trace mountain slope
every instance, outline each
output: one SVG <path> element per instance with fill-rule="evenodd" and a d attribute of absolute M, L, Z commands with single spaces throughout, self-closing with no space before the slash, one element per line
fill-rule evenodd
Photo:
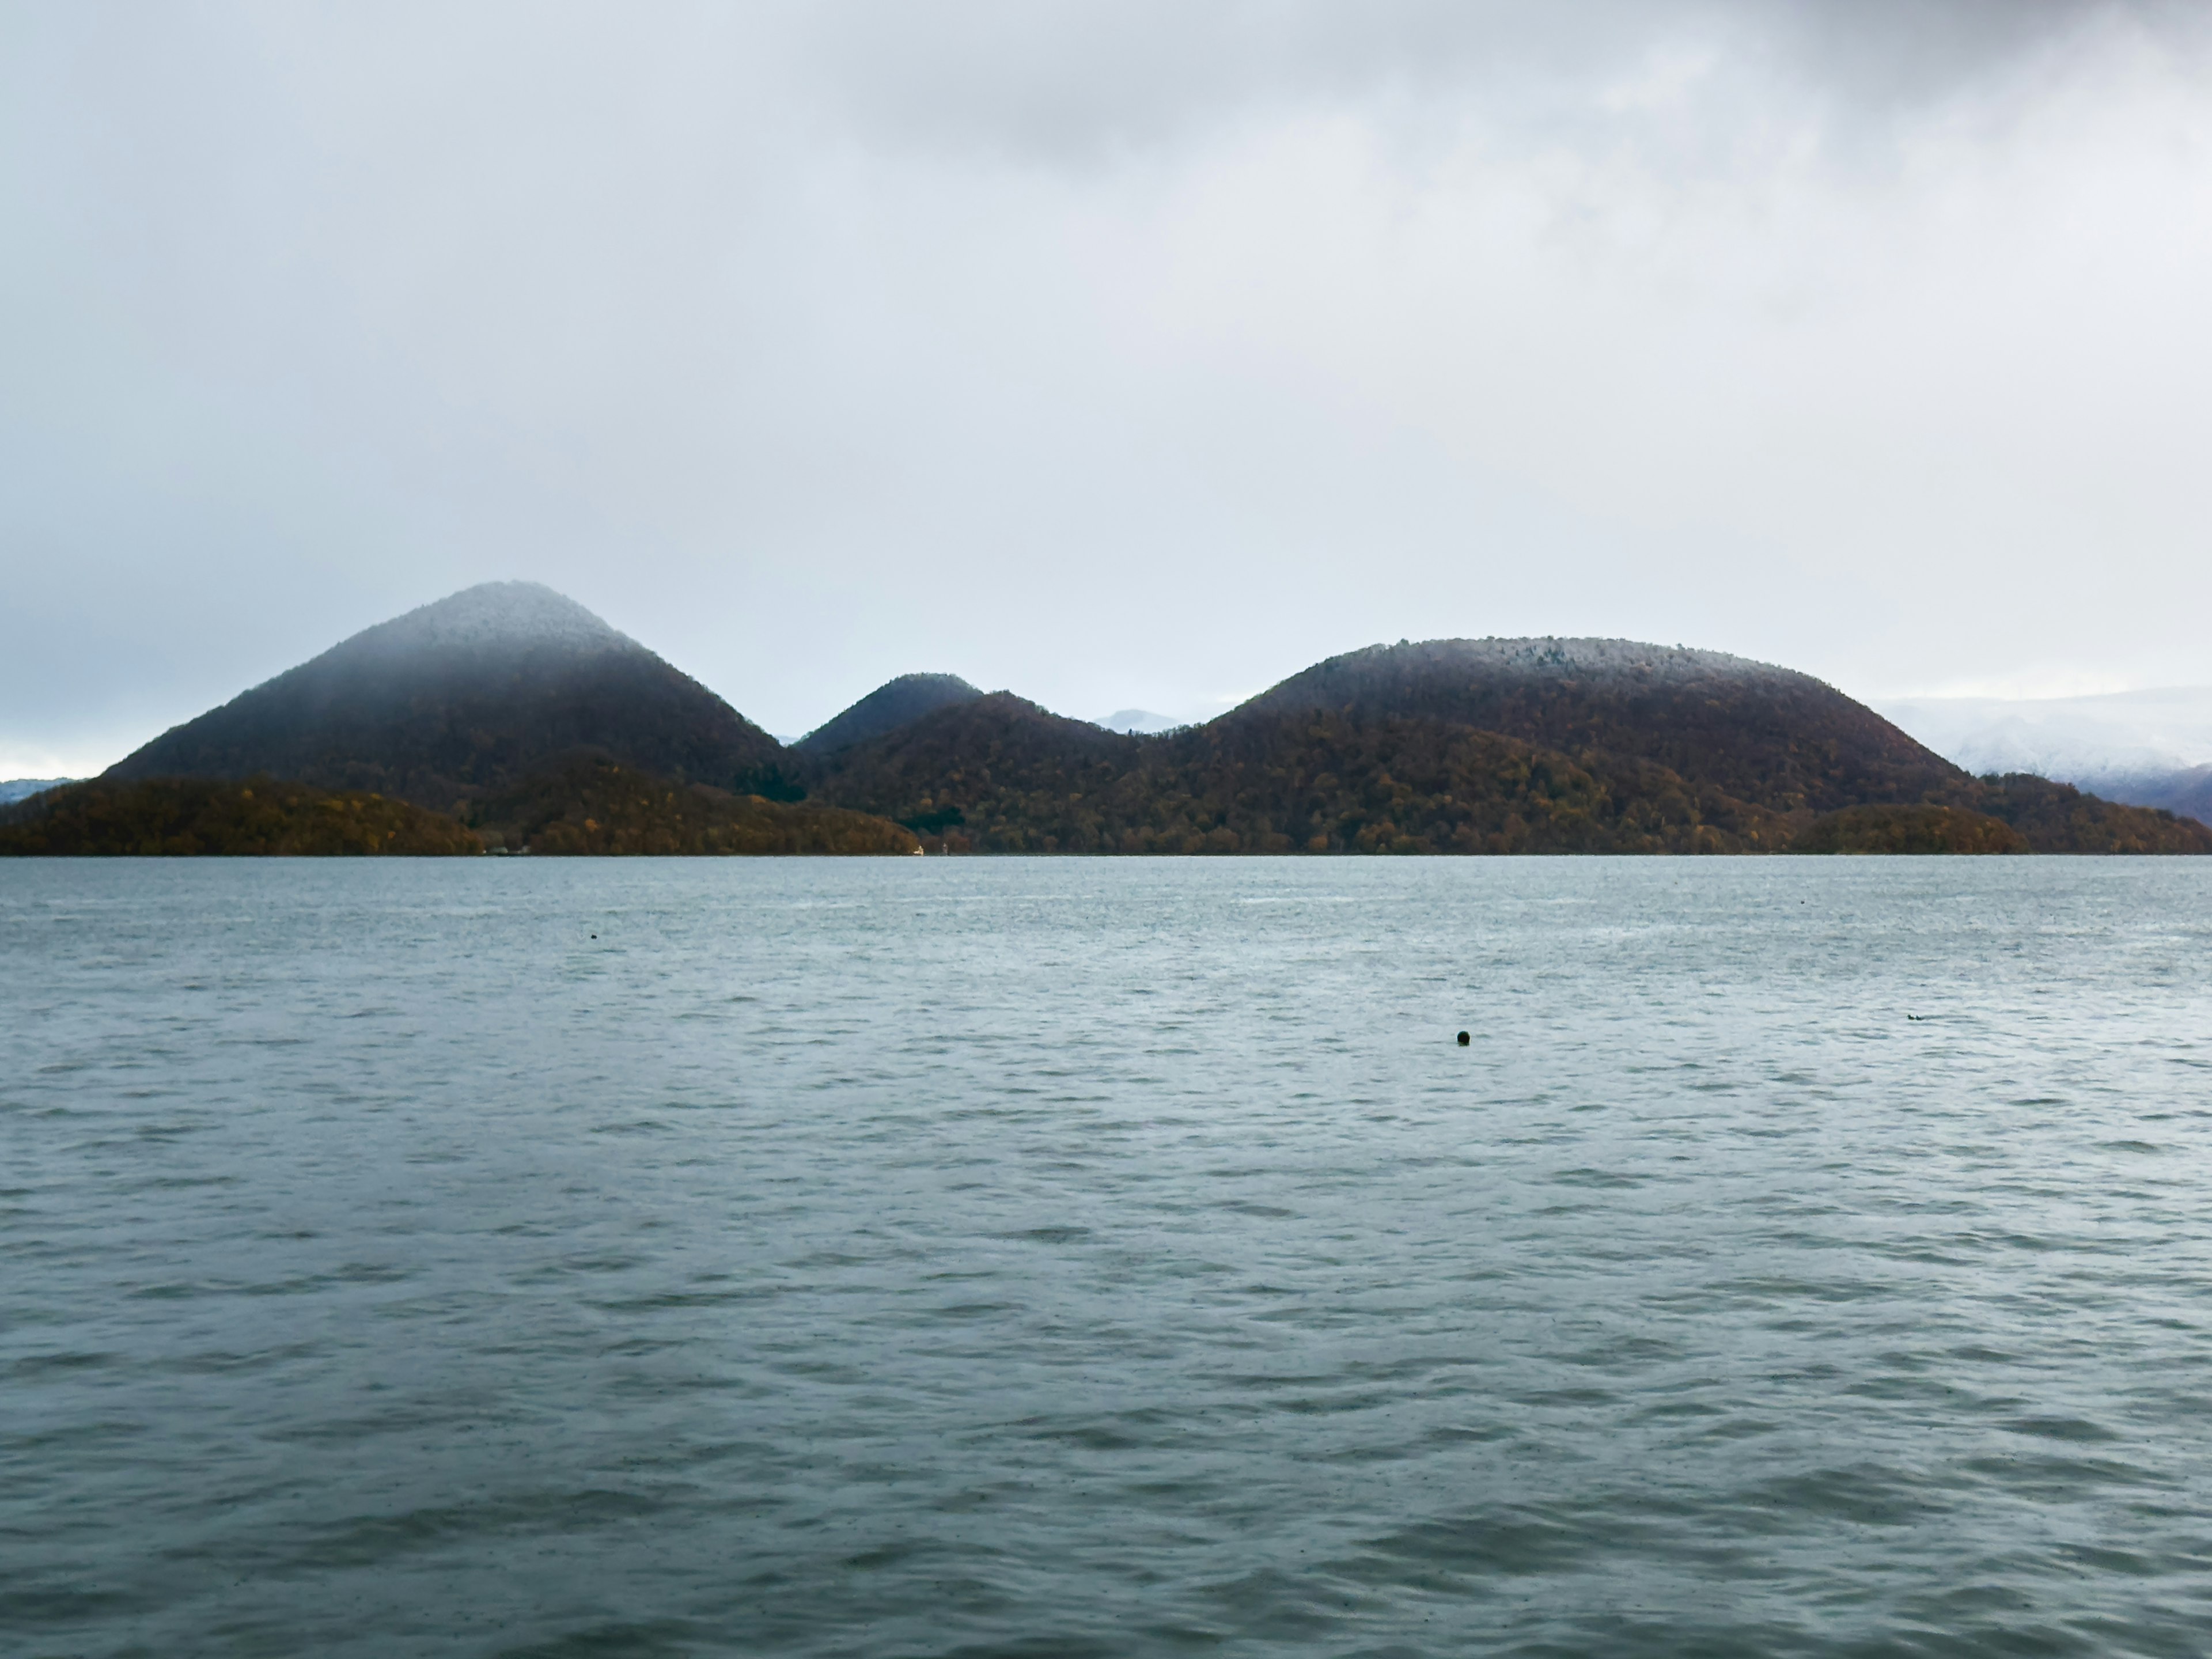
<path fill-rule="evenodd" d="M 477 836 L 452 820 L 404 802 L 359 792 L 333 793 L 257 776 L 245 782 L 202 779 L 163 779 L 123 783 L 98 780 L 59 789 L 0 813 L 0 855 L 139 856 L 398 855 L 477 854 L 483 850 Z"/>
<path fill-rule="evenodd" d="M 1999 817 L 1954 805 L 1868 804 L 1844 808 L 1821 817 L 1793 838 L 1789 850 L 1801 854 L 2025 854 L 2033 850 L 2027 838 Z"/>
<path fill-rule="evenodd" d="M 510 842 L 582 851 L 893 850 L 912 833 L 953 852 L 1725 852 L 1785 850 L 1827 814 L 1871 807 L 1814 837 L 1839 846 L 2027 846 L 2038 852 L 2212 852 L 2212 830 L 2030 777 L 1971 778 L 1869 710 L 1809 676 L 1717 653 L 1601 640 L 1455 640 L 1373 647 L 1318 664 L 1207 725 L 1150 737 L 1115 733 L 945 675 L 907 676 L 872 692 L 790 751 L 647 650 L 551 591 L 523 583 L 477 587 L 371 629 L 153 742 L 109 772 L 107 781 L 275 776 L 320 790 L 368 790 L 453 814 Z M 816 792 L 807 812 L 764 811 L 742 797 L 798 795 L 794 775 Z"/>
<path fill-rule="evenodd" d="M 2165 809 L 2118 803 L 2035 775 L 2015 774 L 1978 780 L 1968 804 L 2007 823 L 2024 836 L 2033 851 L 2081 854 L 2212 854 L 2212 827 Z"/>
<path fill-rule="evenodd" d="M 957 675 L 914 672 L 887 682 L 791 746 L 799 750 L 823 756 L 892 732 L 937 710 L 980 698 L 985 694 Z"/>
<path fill-rule="evenodd" d="M 957 830 L 955 845 L 1006 851 L 1091 850 L 1075 830 L 1091 811 L 1082 799 L 1129 776 L 1140 740 L 1109 733 L 1086 722 L 1066 719 L 1002 691 L 949 705 L 867 741 L 851 744 L 819 759 L 811 775 L 817 798 L 899 821 L 929 836 Z"/>
<path fill-rule="evenodd" d="M 371 789 L 443 811 L 523 777 L 577 750 L 599 750 L 629 765 L 684 781 L 774 793 L 782 748 L 711 692 L 569 599 L 535 583 L 491 583 L 471 588 L 368 629 L 146 744 L 104 775 L 113 781 L 166 777 L 241 778 L 264 773 L 331 789 Z"/>
<path fill-rule="evenodd" d="M 786 803 L 652 776 L 602 757 L 580 756 L 474 805 L 471 821 L 492 844 L 536 854 L 690 855 L 773 854 L 912 854 L 921 848 L 911 831 L 878 817 L 815 802 Z"/>
<path fill-rule="evenodd" d="M 0 781 L 0 805 L 23 800 L 48 790 L 58 787 L 76 781 L 73 779 L 56 777 L 43 779 L 20 779 Z"/>
<path fill-rule="evenodd" d="M 2212 825 L 2212 765 L 2202 765 L 2184 769 L 2099 776 L 2093 787 L 2106 799 L 2139 806 L 2162 809 L 2208 825 Z"/>
<path fill-rule="evenodd" d="M 1437 641 L 1370 647 L 1320 663 L 1232 710 L 1224 721 L 1295 709 L 1329 709 L 1355 720 L 1389 716 L 1437 719 L 1503 734 L 1577 757 L 1613 756 L 1664 767 L 1685 781 L 1774 812 L 1824 812 L 1866 801 L 1909 801 L 1968 787 L 1969 776 L 1852 699 L 1806 674 L 1722 653 L 1613 640 L 1538 638 Z"/>
<path fill-rule="evenodd" d="M 1053 853 L 1719 851 L 1779 849 L 1790 832 L 1783 817 L 1692 786 L 1663 768 L 1609 759 L 1593 770 L 1553 750 L 1441 720 L 1385 716 L 1363 721 L 1328 713 L 1263 714 L 1156 738 L 1127 737 L 1059 717 L 1008 694 L 994 694 L 840 753 L 816 778 L 817 797 L 900 821 L 952 851 Z"/>
<path fill-rule="evenodd" d="M 1432 641 L 1357 653 L 1316 665 L 1206 726 L 1152 738 L 1112 734 L 1000 693 L 939 712 L 826 758 L 812 775 L 819 797 L 899 821 L 949 850 L 1011 852 L 1720 852 L 1785 850 L 1822 815 L 1862 806 L 1954 809 L 1899 830 L 1850 820 L 1821 832 L 1826 843 L 2028 847 L 2036 851 L 2212 851 L 2199 827 L 2027 779 L 1974 780 L 1860 705 L 1808 676 L 1721 655 L 1607 641 Z M 1964 832 L 1975 814 L 1999 821 Z"/>

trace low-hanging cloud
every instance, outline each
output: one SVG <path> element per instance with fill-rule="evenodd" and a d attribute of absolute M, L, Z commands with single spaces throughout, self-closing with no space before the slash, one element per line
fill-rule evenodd
<path fill-rule="evenodd" d="M 1079 713 L 1136 704 L 1186 714 L 1371 639 L 1468 633 L 1602 632 L 1689 641 L 1793 662 L 1858 692 L 2211 679 L 2189 618 L 2209 600 L 2200 391 L 2212 366 L 2212 57 L 2191 10 L 2065 3 L 1441 5 L 532 7 L 16 10 L 0 21 L 0 294 L 10 374 L 0 384 L 2 769 L 89 766 L 366 623 L 477 579 L 532 575 L 573 592 L 778 730 L 801 731 L 893 672 L 943 668 Z"/>

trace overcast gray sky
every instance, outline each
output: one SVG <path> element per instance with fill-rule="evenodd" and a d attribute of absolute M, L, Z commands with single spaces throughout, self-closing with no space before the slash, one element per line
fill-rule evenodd
<path fill-rule="evenodd" d="M 1863 696 L 1954 690 L 2058 693 L 2212 681 L 2212 39 L 2207 7 L 1952 0 L 1278 3 L 517 4 L 0 4 L 0 775 L 84 771 L 367 624 L 481 579 L 528 576 L 561 587 L 780 732 L 805 730 L 892 673 L 943 669 L 1085 716 L 1133 705 L 1200 714 L 1335 652 L 1399 636 L 1595 632 L 1717 647 L 1802 666 Z"/>

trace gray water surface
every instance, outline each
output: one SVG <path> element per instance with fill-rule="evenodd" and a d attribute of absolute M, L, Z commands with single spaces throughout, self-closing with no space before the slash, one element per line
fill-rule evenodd
<path fill-rule="evenodd" d="M 2201 1655 L 2212 1641 L 2212 864 L 2195 860 L 17 861 L 0 866 L 0 1652 L 46 1655 Z"/>

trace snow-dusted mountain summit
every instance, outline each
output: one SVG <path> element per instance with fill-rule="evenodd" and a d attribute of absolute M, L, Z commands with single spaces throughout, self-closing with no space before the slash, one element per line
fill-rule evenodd
<path fill-rule="evenodd" d="M 357 658 L 389 659 L 422 652 L 549 647 L 646 650 L 579 603 L 540 583 L 517 580 L 481 583 L 361 631 L 315 660 Z"/>
<path fill-rule="evenodd" d="M 443 811 L 565 757 L 587 750 L 668 779 L 772 791 L 781 746 L 716 696 L 573 600 L 534 582 L 497 582 L 472 587 L 368 629 L 147 744 L 109 770 L 114 780 L 171 776 L 243 778 L 263 774 L 327 787 L 375 790 Z"/>

